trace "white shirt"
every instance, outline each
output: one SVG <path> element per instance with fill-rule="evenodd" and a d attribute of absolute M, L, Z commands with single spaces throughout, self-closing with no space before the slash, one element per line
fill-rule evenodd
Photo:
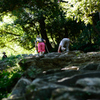
<path fill-rule="evenodd" d="M 71 40 L 68 38 L 63 38 L 60 43 L 60 44 L 58 45 L 63 46 L 68 42 Z"/>

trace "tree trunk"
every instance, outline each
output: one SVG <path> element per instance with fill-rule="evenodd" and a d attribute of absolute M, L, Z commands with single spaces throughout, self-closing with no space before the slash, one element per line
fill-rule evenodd
<path fill-rule="evenodd" d="M 45 21 L 44 23 L 45 17 L 44 19 L 43 15 L 39 21 L 40 26 L 40 30 L 42 38 L 46 40 L 46 49 L 47 53 L 49 51 L 51 51 L 52 47 L 47 37 L 46 31 L 45 28 Z M 48 50 L 47 51 L 47 49 L 48 49 Z"/>
<path fill-rule="evenodd" d="M 68 31 L 66 25 L 65 28 L 65 37 L 68 38 Z"/>
<path fill-rule="evenodd" d="M 99 13 L 99 21 L 100 19 L 100 11 Z"/>

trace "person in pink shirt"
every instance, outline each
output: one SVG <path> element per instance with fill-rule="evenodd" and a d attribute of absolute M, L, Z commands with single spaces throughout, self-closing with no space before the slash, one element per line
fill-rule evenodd
<path fill-rule="evenodd" d="M 45 46 L 46 40 L 41 38 L 38 34 L 35 42 L 35 47 L 38 52 L 40 56 L 45 53 Z"/>

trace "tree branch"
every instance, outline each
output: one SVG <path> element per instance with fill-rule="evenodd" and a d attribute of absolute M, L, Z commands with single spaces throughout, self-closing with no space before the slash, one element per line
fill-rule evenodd
<path fill-rule="evenodd" d="M 3 31 L 1 31 L 1 33 L 5 33 L 10 34 L 14 36 L 20 36 L 20 35 L 9 32 Z"/>

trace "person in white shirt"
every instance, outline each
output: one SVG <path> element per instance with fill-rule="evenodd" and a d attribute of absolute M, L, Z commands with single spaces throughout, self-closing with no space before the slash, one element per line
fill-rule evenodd
<path fill-rule="evenodd" d="M 58 52 L 62 52 L 67 51 L 68 53 L 69 49 L 70 39 L 68 38 L 63 38 L 60 42 L 58 49 Z"/>

